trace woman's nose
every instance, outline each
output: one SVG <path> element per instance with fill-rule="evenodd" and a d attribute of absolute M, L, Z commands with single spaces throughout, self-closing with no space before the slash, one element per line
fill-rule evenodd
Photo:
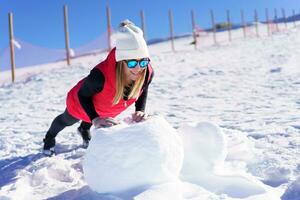
<path fill-rule="evenodd" d="M 138 63 L 136 67 L 132 69 L 134 73 L 138 73 L 140 70 L 141 72 L 141 68 L 139 64 Z"/>

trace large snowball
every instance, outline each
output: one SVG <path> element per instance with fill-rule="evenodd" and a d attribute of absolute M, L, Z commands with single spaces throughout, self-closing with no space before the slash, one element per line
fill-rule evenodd
<path fill-rule="evenodd" d="M 102 193 L 114 193 L 127 191 L 152 185 L 176 180 L 180 172 L 183 160 L 183 147 L 182 142 L 175 129 L 171 127 L 167 121 L 157 115 L 144 122 L 131 125 L 121 125 L 111 128 L 94 130 L 92 133 L 92 139 L 83 161 L 83 168 L 85 179 L 90 187 L 97 192 Z"/>

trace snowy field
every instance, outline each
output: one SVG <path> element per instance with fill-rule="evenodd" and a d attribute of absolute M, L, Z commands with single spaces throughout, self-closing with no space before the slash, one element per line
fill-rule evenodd
<path fill-rule="evenodd" d="M 236 199 L 259 200 L 300 200 L 300 50 L 300 27 L 268 37 L 241 39 L 210 46 L 201 47 L 196 50 L 190 44 L 192 38 L 179 39 L 175 43 L 176 52 L 170 52 L 170 43 L 163 43 L 150 46 L 151 59 L 155 72 L 155 77 L 149 89 L 147 108 L 148 113 L 152 114 L 156 125 L 163 127 L 172 127 L 172 131 L 177 133 L 183 138 L 184 160 L 179 156 L 174 171 L 179 174 L 176 180 L 149 186 L 138 192 L 108 193 L 97 193 L 88 185 L 84 175 L 84 162 L 86 151 L 80 147 L 81 139 L 76 132 L 77 125 L 65 129 L 57 137 L 57 156 L 49 158 L 41 155 L 42 140 L 53 119 L 65 110 L 65 99 L 68 91 L 78 80 L 87 75 L 92 67 L 105 58 L 107 54 L 93 55 L 74 60 L 69 68 L 62 62 L 18 70 L 16 84 L 8 83 L 9 72 L 0 74 L 0 200 L 17 199 L 61 199 L 81 199 L 114 200 L 118 199 L 155 200 L 163 199 L 168 200 L 180 199 L 189 200 L 215 200 Z M 203 129 L 195 124 L 203 121 L 216 125 L 216 133 L 223 134 L 226 140 L 219 153 L 228 152 L 220 165 L 204 165 L 215 169 L 206 169 L 197 161 L 197 157 L 207 164 L 210 157 L 210 148 L 213 152 L 219 148 L 218 144 L 207 143 Z M 198 136 L 197 145 L 202 144 L 201 148 L 187 148 L 186 142 L 191 133 Z M 117 117 L 121 122 L 133 112 L 133 107 Z M 106 187 L 114 188 L 113 182 L 118 182 L 113 175 Z M 220 33 L 219 38 L 227 39 L 227 33 Z M 187 162 L 195 163 L 194 169 L 189 168 Z M 115 161 L 119 160 L 112 155 L 110 161 Z M 147 131 L 149 121 L 144 124 Z M 207 150 L 208 154 L 204 155 L 201 151 Z M 184 169 L 176 169 L 182 165 Z M 94 130 L 94 135 L 100 130 Z M 145 170 L 151 168 L 145 165 Z M 142 138 L 147 139 L 146 133 Z"/>

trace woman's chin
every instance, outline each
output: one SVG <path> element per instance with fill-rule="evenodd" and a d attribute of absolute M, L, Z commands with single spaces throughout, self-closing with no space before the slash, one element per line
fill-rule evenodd
<path fill-rule="evenodd" d="M 130 78 L 132 81 L 136 81 L 138 79 L 139 75 L 131 75 Z"/>

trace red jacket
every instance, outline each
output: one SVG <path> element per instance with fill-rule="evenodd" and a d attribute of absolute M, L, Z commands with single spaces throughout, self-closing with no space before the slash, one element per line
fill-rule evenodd
<path fill-rule="evenodd" d="M 96 66 L 103 74 L 105 78 L 104 85 L 102 91 L 93 96 L 92 99 L 95 109 L 98 115 L 105 118 L 108 117 L 115 117 L 123 111 L 137 100 L 136 98 L 126 100 L 120 99 L 118 104 L 113 105 L 113 100 L 115 95 L 116 89 L 116 68 L 115 51 L 115 47 L 109 54 L 107 58 Z M 81 120 L 91 123 L 91 121 L 81 105 L 78 96 L 78 92 L 84 80 L 85 79 L 81 79 L 68 93 L 66 103 L 68 112 L 74 117 Z M 149 82 L 152 72 L 152 68 L 149 64 L 148 68 L 149 72 L 148 80 Z M 140 91 L 141 96 L 142 91 Z"/>

